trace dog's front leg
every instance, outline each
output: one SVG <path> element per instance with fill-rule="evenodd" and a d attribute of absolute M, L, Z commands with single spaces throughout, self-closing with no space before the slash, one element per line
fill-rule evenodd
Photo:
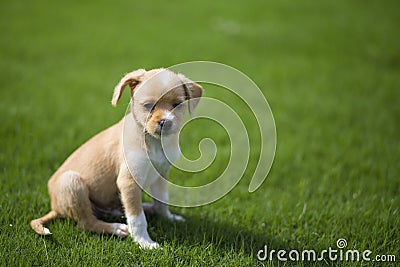
<path fill-rule="evenodd" d="M 138 243 L 141 248 L 149 249 L 153 249 L 159 247 L 159 244 L 153 241 L 149 236 L 147 230 L 147 222 L 142 208 L 141 193 L 141 188 L 137 184 L 127 168 L 124 165 L 121 169 L 117 179 L 117 185 L 120 192 L 122 204 L 123 204 L 130 234 L 136 243 Z"/>
<path fill-rule="evenodd" d="M 168 184 L 167 180 L 160 176 L 150 187 L 152 198 L 153 196 L 153 204 L 144 203 L 143 207 L 145 210 L 163 217 L 171 221 L 176 221 L 183 222 L 186 220 L 182 216 L 171 213 L 168 207 Z M 168 172 L 167 174 L 163 177 L 168 177 Z"/>

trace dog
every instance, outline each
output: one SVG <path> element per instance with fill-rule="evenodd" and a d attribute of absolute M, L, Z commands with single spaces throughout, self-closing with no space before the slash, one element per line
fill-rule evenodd
<path fill-rule="evenodd" d="M 125 88 L 129 86 L 131 90 L 130 112 L 119 122 L 96 135 L 74 151 L 48 181 L 48 190 L 51 200 L 51 211 L 43 217 L 31 221 L 30 225 L 37 234 L 44 235 L 52 234 L 45 225 L 57 217 L 69 217 L 76 221 L 78 228 L 97 233 L 102 233 L 125 237 L 130 235 L 141 248 L 150 249 L 158 248 L 159 244 L 151 239 L 148 233 L 144 209 L 173 221 L 185 221 L 183 217 L 170 213 L 168 206 L 167 180 L 171 163 L 180 156 L 179 141 L 179 132 L 182 127 L 186 106 L 190 113 L 195 109 L 203 93 L 203 88 L 183 75 L 164 69 L 155 69 L 148 71 L 140 69 L 125 75 L 115 87 L 111 105 L 116 106 Z M 128 224 L 104 222 L 101 216 L 121 216 L 124 214 Z M 150 187 L 153 203 L 142 203 L 142 191 L 143 187 Z"/>

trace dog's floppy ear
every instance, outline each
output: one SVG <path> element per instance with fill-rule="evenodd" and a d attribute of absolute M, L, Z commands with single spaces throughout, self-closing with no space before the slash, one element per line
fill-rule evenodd
<path fill-rule="evenodd" d="M 115 88 L 114 91 L 112 99 L 112 105 L 115 106 L 120 98 L 124 89 L 127 85 L 129 85 L 131 89 L 131 93 L 133 96 L 133 91 L 134 89 L 142 80 L 143 75 L 147 72 L 143 69 L 139 69 L 125 75 L 120 81 Z"/>
<path fill-rule="evenodd" d="M 185 90 L 186 100 L 188 100 L 188 109 L 190 116 L 192 115 L 192 111 L 195 109 L 198 104 L 203 93 L 203 87 L 198 84 L 197 83 L 190 80 L 181 74 L 178 76 L 180 76 L 184 90 Z"/>

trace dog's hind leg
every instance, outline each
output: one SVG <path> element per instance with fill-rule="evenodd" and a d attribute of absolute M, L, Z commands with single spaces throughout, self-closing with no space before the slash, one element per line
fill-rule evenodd
<path fill-rule="evenodd" d="M 76 221 L 79 228 L 98 233 L 102 233 L 113 234 L 121 237 L 125 237 L 129 235 L 129 233 L 127 225 L 118 223 L 108 223 L 97 219 L 93 213 L 89 196 L 89 191 L 79 173 L 74 171 L 66 171 L 54 180 L 49 181 L 49 190 L 52 200 L 52 210 L 63 217 L 71 217 Z"/>

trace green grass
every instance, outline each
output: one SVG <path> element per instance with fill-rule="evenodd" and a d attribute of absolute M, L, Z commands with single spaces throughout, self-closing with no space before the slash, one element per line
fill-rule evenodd
<path fill-rule="evenodd" d="M 245 1 L 226 4 L 222 1 L 159 1 L 155 2 L 109 1 L 15 1 L 0 1 L 0 211 L 0 266 L 77 266 L 174 266 L 179 265 L 226 266 L 263 265 L 256 257 L 257 251 L 265 245 L 272 249 L 314 249 L 320 251 L 335 246 L 337 238 L 346 238 L 349 248 L 370 249 L 374 254 L 394 254 L 400 260 L 400 38 L 398 32 L 400 21 L 398 1 Z M 278 136 L 275 162 L 268 178 L 256 193 L 248 194 L 247 189 L 254 166 L 254 156 L 244 178 L 227 196 L 213 204 L 197 208 L 171 208 L 187 218 L 186 224 L 173 224 L 149 217 L 149 234 L 163 246 L 165 250 L 141 251 L 129 238 L 125 240 L 78 231 L 72 220 L 57 220 L 49 226 L 54 235 L 47 238 L 38 237 L 29 227 L 29 221 L 47 212 L 50 207 L 46 184 L 49 177 L 72 151 L 94 134 L 114 123 L 122 117 L 129 99 L 127 93 L 115 110 L 110 104 L 112 90 L 123 73 L 139 68 L 165 67 L 191 60 L 208 60 L 221 62 L 237 68 L 252 78 L 263 91 L 274 113 Z M 192 125 L 194 135 L 184 134 L 182 145 L 190 155 L 193 140 L 206 134 L 202 125 Z M 219 172 L 224 158 L 204 174 L 188 175 L 187 179 L 207 179 Z M 206 94 L 224 98 L 224 91 L 205 86 Z M 215 138 L 224 149 L 224 132 L 217 129 Z M 328 265 L 352 266 L 352 262 L 328 262 Z M 309 266 L 311 262 L 289 262 L 287 265 Z M 285 265 L 275 259 L 275 266 Z M 174 177 L 183 174 L 173 170 Z"/>

